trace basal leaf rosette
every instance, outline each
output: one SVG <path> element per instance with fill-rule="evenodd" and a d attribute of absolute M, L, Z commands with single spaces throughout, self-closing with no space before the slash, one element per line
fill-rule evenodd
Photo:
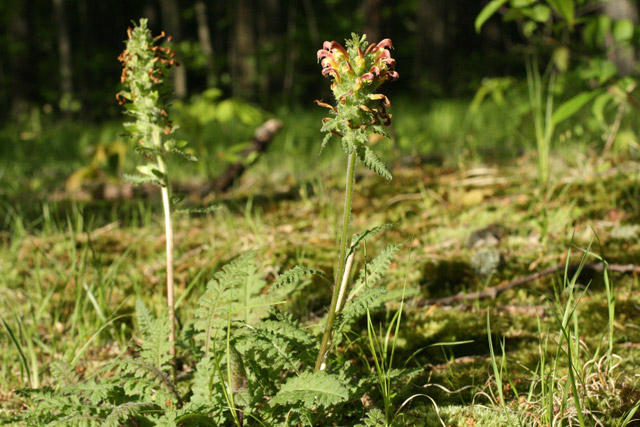
<path fill-rule="evenodd" d="M 336 107 L 320 101 L 315 103 L 331 110 L 332 117 L 323 119 L 322 131 L 327 133 L 322 144 L 322 149 L 333 134 L 341 138 L 344 150 L 348 154 L 355 150 L 365 165 L 387 179 L 392 177 L 382 162 L 367 145 L 369 134 L 373 132 L 389 137 L 384 127 L 390 125 L 392 115 L 387 111 L 391 104 L 386 96 L 377 92 L 378 87 L 388 80 L 395 80 L 400 76 L 393 69 L 396 64 L 389 51 L 394 47 L 390 39 L 385 39 L 377 43 L 368 44 L 365 36 L 352 35 L 352 39 L 346 42 L 346 48 L 336 41 L 324 42 L 323 47 L 316 54 L 322 66 L 322 74 L 333 81 L 331 86 L 336 102 Z"/>

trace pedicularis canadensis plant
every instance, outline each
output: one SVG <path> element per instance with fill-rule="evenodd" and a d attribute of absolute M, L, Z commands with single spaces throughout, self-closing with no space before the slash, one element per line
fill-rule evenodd
<path fill-rule="evenodd" d="M 121 81 L 125 88 L 115 96 L 119 103 L 124 106 L 126 114 L 132 117 L 134 121 L 125 123 L 125 129 L 137 143 L 136 150 L 146 159 L 146 163 L 137 167 L 141 175 L 127 177 L 136 184 L 151 182 L 160 186 L 163 202 L 165 225 L 167 272 L 167 299 L 169 310 L 169 341 L 171 345 L 171 354 L 175 357 L 175 322 L 173 268 L 173 237 L 171 217 L 171 205 L 172 201 L 169 176 L 166 159 L 170 153 L 179 154 L 192 161 L 196 159 L 180 150 L 186 145 L 185 141 L 178 142 L 170 137 L 174 130 L 166 110 L 170 91 L 165 74 L 168 69 L 178 65 L 174 58 L 176 54 L 170 49 L 156 44 L 165 36 L 164 32 L 154 38 L 148 28 L 146 19 L 141 19 L 140 24 L 127 31 L 128 37 L 126 48 L 118 58 L 123 66 Z"/>
<path fill-rule="evenodd" d="M 346 49 L 336 41 L 324 42 L 322 49 L 317 52 L 317 56 L 322 66 L 322 75 L 333 80 L 331 87 L 336 101 L 335 107 L 320 101 L 315 101 L 318 105 L 328 108 L 331 112 L 332 117 L 323 119 L 322 131 L 327 133 L 322 144 L 322 149 L 334 135 L 340 138 L 344 150 L 348 157 L 345 202 L 339 256 L 335 273 L 333 293 L 317 359 L 315 369 L 320 370 L 324 368 L 324 362 L 330 347 L 335 317 L 343 305 L 348 281 L 351 253 L 347 256 L 347 245 L 349 240 L 349 225 L 351 210 L 356 162 L 357 157 L 369 168 L 388 180 L 392 179 L 390 172 L 368 145 L 370 133 L 376 133 L 389 137 L 384 127 L 390 125 L 391 115 L 386 110 L 391 106 L 387 96 L 376 92 L 380 85 L 388 80 L 395 80 L 400 76 L 393 69 L 396 63 L 388 51 L 393 47 L 390 39 L 385 39 L 378 43 L 368 44 L 364 35 L 362 37 L 352 34 L 352 38 L 346 42 Z"/>
<path fill-rule="evenodd" d="M 201 425 L 334 425 L 362 418 L 362 410 L 355 403 L 380 382 L 379 376 L 344 357 L 348 353 L 330 352 L 330 346 L 344 343 L 351 326 L 372 309 L 381 307 L 388 298 L 386 288 L 375 287 L 389 267 L 399 246 L 389 245 L 363 266 L 348 293 L 346 288 L 355 250 L 370 237 L 389 225 L 378 226 L 353 237 L 347 251 L 348 229 L 356 157 L 390 180 L 390 173 L 367 145 L 368 132 L 385 133 L 383 126 L 389 124 L 388 99 L 374 90 L 385 80 L 397 78 L 388 49 L 392 46 L 389 40 L 367 47 L 366 39 L 354 36 L 345 49 L 335 42 L 327 43 L 319 53 L 325 75 L 334 79 L 337 107 L 330 107 L 334 116 L 324 122 L 323 130 L 340 137 L 349 157 L 344 221 L 338 269 L 333 280 L 319 269 L 297 266 L 285 272 L 268 286 L 259 270 L 253 252 L 241 254 L 215 273 L 183 325 L 180 336 L 184 371 L 172 376 L 172 361 L 175 357 L 171 279 L 170 196 L 165 157 L 182 146 L 167 138 L 173 132 L 165 111 L 164 69 L 175 64 L 171 50 L 157 47 L 146 26 L 143 20 L 130 32 L 127 48 L 120 58 L 124 65 L 123 80 L 127 87 L 118 96 L 135 120 L 126 129 L 138 140 L 138 149 L 149 161 L 138 168 L 141 173 L 134 181 L 153 181 L 162 187 L 167 223 L 169 308 L 156 316 L 139 300 L 135 307 L 140 340 L 132 344 L 133 354 L 114 359 L 93 379 L 80 379 L 74 370 L 76 361 L 56 363 L 52 373 L 57 380 L 55 387 L 23 391 L 33 405 L 21 418 L 28 425 L 182 426 Z M 277 307 L 289 298 L 301 298 L 312 274 L 335 287 L 319 354 L 318 343 L 307 327 Z M 369 415 L 368 426 L 381 416 L 374 409 Z M 330 353 L 334 362 L 328 369 L 321 369 Z M 388 389 L 387 400 L 394 396 Z"/>

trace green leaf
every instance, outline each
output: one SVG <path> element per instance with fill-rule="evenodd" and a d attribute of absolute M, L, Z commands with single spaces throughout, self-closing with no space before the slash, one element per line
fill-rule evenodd
<path fill-rule="evenodd" d="M 21 345 L 12 330 L 8 324 L 0 314 L 0 321 L 4 328 L 12 343 L 18 352 L 22 366 L 26 373 L 27 380 L 31 385 L 31 374 L 28 361 L 24 353 Z"/>
<path fill-rule="evenodd" d="M 388 170 L 385 164 L 379 158 L 367 145 L 362 145 L 357 148 L 357 152 L 358 156 L 367 167 L 375 172 L 382 177 L 388 180 L 392 180 L 392 175 Z"/>
<path fill-rule="evenodd" d="M 388 223 L 378 226 L 374 227 L 354 236 L 352 242 L 349 252 L 347 256 L 357 249 L 359 248 L 360 244 L 367 240 L 369 238 L 385 230 L 393 227 L 397 225 L 397 223 Z"/>
<path fill-rule="evenodd" d="M 158 370 L 166 370 L 168 367 L 168 363 L 171 359 L 170 350 L 171 352 L 171 345 L 168 334 L 170 324 L 167 311 L 165 309 L 157 319 L 153 316 L 142 301 L 139 298 L 136 302 L 136 318 L 144 336 L 140 355 L 142 360 L 151 365 Z"/>
<path fill-rule="evenodd" d="M 154 164 L 147 164 L 143 165 L 140 165 L 135 168 L 143 175 L 146 176 L 153 178 L 158 178 L 161 180 L 165 179 L 164 178 L 164 174 L 163 174 L 158 170 Z"/>
<path fill-rule="evenodd" d="M 180 204 L 185 198 L 185 195 L 181 194 L 179 195 L 172 195 L 171 198 L 170 203 L 171 201 L 171 206 L 176 206 Z"/>
<path fill-rule="evenodd" d="M 522 10 L 523 15 L 527 16 L 535 21 L 542 23 L 548 21 L 551 15 L 551 10 L 546 5 L 538 4 L 533 7 Z"/>
<path fill-rule="evenodd" d="M 207 284 L 207 289 L 197 302 L 194 326 L 196 341 L 202 344 L 202 348 L 207 356 L 212 347 L 214 342 L 222 338 L 227 327 L 229 317 L 237 318 L 241 317 L 245 323 L 251 323 L 264 314 L 264 308 L 271 298 L 262 292 L 266 283 L 259 272 L 255 262 L 255 251 L 244 253 L 222 267 Z"/>
<path fill-rule="evenodd" d="M 278 337 L 290 342 L 292 348 L 296 348 L 313 347 L 315 343 L 309 336 L 308 332 L 302 327 L 298 321 L 294 320 L 292 316 L 278 312 L 276 315 L 278 320 L 265 320 L 257 324 L 255 327 L 258 333 L 269 337 L 270 341 L 274 341 Z"/>
<path fill-rule="evenodd" d="M 574 0 L 547 0 L 547 4 L 549 4 L 557 13 L 561 15 L 568 25 L 573 26 L 574 21 L 575 17 L 575 7 Z"/>
<path fill-rule="evenodd" d="M 358 278 L 355 282 L 352 288 L 352 295 L 357 294 L 362 288 L 369 288 L 381 279 L 387 271 L 397 252 L 401 245 L 397 244 L 391 244 L 384 249 L 370 262 L 359 273 Z"/>
<path fill-rule="evenodd" d="M 345 329 L 363 317 L 367 310 L 372 310 L 378 306 L 383 304 L 384 300 L 383 299 L 388 293 L 387 289 L 377 288 L 370 289 L 366 289 L 357 296 L 348 300 L 344 307 L 339 314 L 339 321 L 334 338 L 335 344 L 338 344 L 342 338 L 341 334 L 345 331 Z"/>
<path fill-rule="evenodd" d="M 613 100 L 613 95 L 607 92 L 604 92 L 596 97 L 592 105 L 592 111 L 591 109 L 593 115 L 600 123 L 605 124 L 604 110 L 607 105 Z"/>
<path fill-rule="evenodd" d="M 138 326 L 142 333 L 142 334 L 146 336 L 152 333 L 155 320 L 151 313 L 141 299 L 136 299 L 136 319 L 138 323 Z"/>
<path fill-rule="evenodd" d="M 166 178 L 166 174 L 165 174 L 159 170 L 154 168 L 152 168 L 151 171 L 153 174 L 163 182 L 164 182 Z"/>
<path fill-rule="evenodd" d="M 567 71 L 569 67 L 570 57 L 570 53 L 569 49 L 564 46 L 554 49 L 552 56 L 553 63 L 560 72 L 563 73 Z"/>
<path fill-rule="evenodd" d="M 580 71 L 579 76 L 585 80 L 593 79 L 597 80 L 598 85 L 602 85 L 616 75 L 617 71 L 618 71 L 616 66 L 611 60 L 594 58 L 589 62 L 588 67 Z"/>
<path fill-rule="evenodd" d="M 391 139 L 391 136 L 384 126 L 379 124 L 377 124 L 371 126 L 372 131 L 377 134 L 381 135 L 387 139 Z"/>
<path fill-rule="evenodd" d="M 160 184 L 157 179 L 146 176 L 136 175 L 123 174 L 123 179 L 131 183 L 135 186 L 137 186 L 148 183 L 152 183 L 158 185 Z"/>
<path fill-rule="evenodd" d="M 523 26 L 523 33 L 526 38 L 531 37 L 536 30 L 538 26 L 537 22 L 531 21 L 526 21 Z"/>
<path fill-rule="evenodd" d="M 321 154 L 329 141 L 333 135 L 332 133 L 326 133 L 321 144 L 319 154 Z"/>
<path fill-rule="evenodd" d="M 586 104 L 594 98 L 599 92 L 597 91 L 592 91 L 590 92 L 583 92 L 579 94 L 568 100 L 559 106 L 557 110 L 553 113 L 552 118 L 552 124 L 556 125 L 567 119 L 573 115 L 578 111 Z"/>
<path fill-rule="evenodd" d="M 222 208 L 220 207 L 222 206 L 213 204 L 208 206 L 199 208 L 190 208 L 178 209 L 174 212 L 180 213 L 193 214 L 203 214 L 213 212 L 218 210 Z"/>
<path fill-rule="evenodd" d="M 173 149 L 169 151 L 182 157 L 186 160 L 190 162 L 197 162 L 198 158 L 194 155 L 186 152 L 177 148 Z"/>
<path fill-rule="evenodd" d="M 332 280 L 322 271 L 314 268 L 306 267 L 297 265 L 279 276 L 269 289 L 269 293 L 284 287 L 295 285 L 304 277 L 313 275 L 317 275 L 321 277 L 331 284 Z"/>
<path fill-rule="evenodd" d="M 217 372 L 214 358 L 210 356 L 206 356 L 201 358 L 197 364 L 193 378 L 193 384 L 191 390 L 193 394 L 190 400 L 193 404 L 212 406 L 222 401 L 222 392 L 218 389 L 218 385 L 215 380 Z"/>
<path fill-rule="evenodd" d="M 106 427 L 117 427 L 121 425 L 121 421 L 125 420 L 137 414 L 146 409 L 158 408 L 154 403 L 144 402 L 126 402 L 114 408 L 114 409 L 105 420 L 102 425 Z"/>
<path fill-rule="evenodd" d="M 535 4 L 537 0 L 511 0 L 509 5 L 513 8 L 526 8 Z"/>
<path fill-rule="evenodd" d="M 612 21 L 610 17 L 603 14 L 597 16 L 597 22 L 595 34 L 595 41 L 599 47 L 605 47 L 607 44 L 607 39 L 611 30 L 612 25 Z"/>
<path fill-rule="evenodd" d="M 359 426 L 366 427 L 374 427 L 382 425 L 386 425 L 386 418 L 384 414 L 381 410 L 377 408 L 373 408 L 367 413 L 367 417 L 364 425 Z"/>
<path fill-rule="evenodd" d="M 320 406 L 327 407 L 344 401 L 348 399 L 348 389 L 343 385 L 343 381 L 337 377 L 324 371 L 316 371 L 314 372 L 303 372 L 298 376 L 290 378 L 281 388 L 279 392 L 270 400 L 270 405 L 294 405 L 308 408 Z"/>
<path fill-rule="evenodd" d="M 347 131 L 341 139 L 341 142 L 344 152 L 348 155 L 358 147 L 363 145 L 358 143 L 362 140 L 361 139 L 360 132 L 356 131 Z M 366 144 L 366 137 L 364 142 L 362 143 Z"/>
<path fill-rule="evenodd" d="M 483 8 L 476 18 L 475 23 L 475 29 L 478 34 L 480 31 L 485 22 L 498 11 L 499 8 L 505 4 L 509 0 L 493 0 Z"/>
<path fill-rule="evenodd" d="M 621 43 L 628 42 L 632 39 L 634 32 L 634 27 L 633 22 L 629 19 L 623 19 L 613 22 L 612 34 L 616 42 Z"/>

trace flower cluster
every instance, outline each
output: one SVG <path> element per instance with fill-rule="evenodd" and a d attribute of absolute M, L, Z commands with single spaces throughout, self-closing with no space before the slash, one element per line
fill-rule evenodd
<path fill-rule="evenodd" d="M 152 36 L 145 19 L 140 19 L 140 25 L 127 31 L 128 37 L 125 50 L 119 55 L 118 59 L 122 64 L 121 83 L 126 87 L 115 96 L 119 103 L 125 106 L 128 114 L 136 118 L 137 125 L 132 134 L 139 134 L 141 146 L 147 141 L 153 126 L 160 126 L 167 135 L 173 130 L 164 106 L 164 98 L 168 91 L 165 81 L 165 70 L 173 66 L 179 65 L 175 59 L 175 52 L 168 48 L 157 45 L 158 41 L 165 37 L 164 31 L 157 38 Z"/>
<path fill-rule="evenodd" d="M 385 39 L 377 43 L 368 44 L 365 36 L 360 37 L 352 33 L 352 39 L 346 42 L 346 48 L 336 41 L 324 42 L 323 47 L 316 53 L 322 67 L 322 74 L 333 81 L 331 86 L 336 102 L 336 107 L 321 101 L 315 101 L 318 105 L 330 109 L 333 117 L 323 119 L 322 131 L 328 132 L 323 143 L 323 148 L 332 134 L 341 138 L 345 150 L 348 154 L 354 150 L 364 153 L 361 157 L 366 164 L 375 157 L 369 150 L 361 149 L 368 142 L 368 133 L 373 132 L 388 136 L 383 126 L 390 125 L 392 115 L 387 111 L 390 106 L 388 98 L 376 91 L 381 84 L 388 80 L 392 81 L 398 79 L 399 75 L 394 69 L 397 62 L 391 57 L 390 51 L 393 47 L 391 39 Z"/>
<path fill-rule="evenodd" d="M 392 70 L 397 62 L 391 57 L 389 49 L 394 47 L 390 39 L 385 39 L 378 43 L 368 44 L 365 40 L 365 35 L 360 38 L 354 35 L 352 39 L 346 42 L 348 50 L 336 41 L 324 42 L 323 48 L 317 52 L 317 56 L 323 68 L 322 73 L 325 77 L 334 79 L 331 88 L 338 103 L 337 108 L 318 101 L 319 105 L 329 108 L 337 114 L 340 110 L 344 110 L 345 123 L 351 129 L 363 129 L 372 124 L 376 124 L 383 120 L 385 125 L 390 125 L 391 114 L 387 114 L 386 110 L 390 105 L 388 98 L 382 94 L 375 93 L 376 89 L 387 80 L 394 80 L 399 77 L 398 73 Z"/>

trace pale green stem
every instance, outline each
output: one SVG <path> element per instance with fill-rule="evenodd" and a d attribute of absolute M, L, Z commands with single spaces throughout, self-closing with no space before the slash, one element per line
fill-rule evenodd
<path fill-rule="evenodd" d="M 345 201 L 340 249 L 338 261 L 338 266 L 334 280 L 334 285 L 332 297 L 323 334 L 319 353 L 316 362 L 315 369 L 316 371 L 324 369 L 324 363 L 329 349 L 329 345 L 332 337 L 333 325 L 335 318 L 337 305 L 341 287 L 341 281 L 344 275 L 347 247 L 349 240 L 349 225 L 351 212 L 356 162 L 356 154 L 354 149 L 349 155 L 347 169 Z"/>
<path fill-rule="evenodd" d="M 171 216 L 170 197 L 170 182 L 166 164 L 162 155 L 156 155 L 158 169 L 164 178 L 161 187 L 161 191 L 163 204 L 165 225 L 166 253 L 167 287 L 167 303 L 169 311 L 169 320 L 170 324 L 169 333 L 169 341 L 171 345 L 170 353 L 175 359 L 175 320 L 174 297 L 173 245 L 174 247 Z M 161 150 L 161 139 L 159 131 L 155 130 L 153 133 L 154 144 Z"/>
<path fill-rule="evenodd" d="M 350 251 L 350 253 L 346 260 L 346 264 L 344 269 L 337 303 L 335 309 L 336 312 L 339 312 L 341 310 L 344 303 L 345 295 L 348 282 L 353 264 L 355 253 L 354 251 Z"/>

